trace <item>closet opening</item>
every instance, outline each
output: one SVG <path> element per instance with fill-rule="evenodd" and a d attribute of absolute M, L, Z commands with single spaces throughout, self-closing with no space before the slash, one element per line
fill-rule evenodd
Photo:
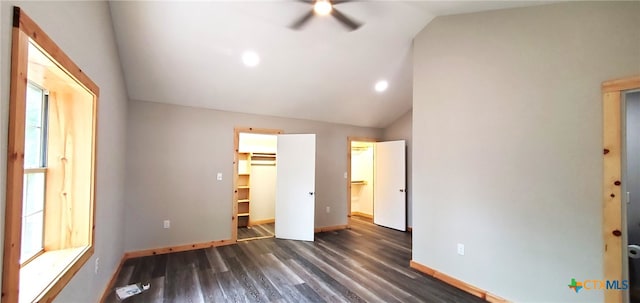
<path fill-rule="evenodd" d="M 233 238 L 237 241 L 242 241 L 275 237 L 275 208 L 277 149 L 277 135 L 282 132 L 278 130 L 259 130 L 251 128 L 235 130 L 235 139 L 236 145 L 234 167 L 234 215 L 235 219 L 233 229 L 234 233 Z"/>
<path fill-rule="evenodd" d="M 348 224 L 351 225 L 351 219 L 354 215 L 360 219 L 372 222 L 377 225 L 403 231 L 407 230 L 406 193 L 406 142 L 402 140 L 378 142 L 374 139 L 348 137 L 348 162 L 346 178 L 347 184 L 347 196 Z"/>
<path fill-rule="evenodd" d="M 640 136 L 640 89 L 627 91 L 622 96 L 622 106 L 624 110 L 622 132 L 623 130 L 622 151 L 622 180 L 623 178 L 622 187 L 623 197 L 626 203 L 622 203 L 623 221 L 622 227 L 626 229 L 627 233 L 623 233 L 623 240 L 627 245 L 627 252 L 628 258 L 623 258 L 623 278 L 629 282 L 629 287 L 628 291 L 629 299 L 627 302 L 638 302 L 640 299 L 640 283 L 638 283 L 640 272 L 640 200 L 638 197 L 640 194 L 640 143 L 638 139 Z"/>
<path fill-rule="evenodd" d="M 634 302 L 639 296 L 640 290 L 637 286 L 638 282 L 638 259 L 637 255 L 640 250 L 637 242 L 640 238 L 636 229 L 638 223 L 637 194 L 640 187 L 638 183 L 640 179 L 637 166 L 640 161 L 635 154 L 638 150 L 637 142 L 640 107 L 637 93 L 640 89 L 640 75 L 602 82 L 603 118 L 603 210 L 602 235 L 605 249 L 603 253 L 603 263 L 604 267 L 603 280 L 617 280 L 627 284 L 628 288 L 622 291 L 618 289 L 604 289 L 604 302 Z"/>
<path fill-rule="evenodd" d="M 351 168 L 351 172 L 349 180 L 350 198 L 349 196 L 351 208 L 350 215 L 359 217 L 367 221 L 373 222 L 374 198 L 374 143 L 369 141 L 351 141 L 350 151 L 351 155 L 351 159 L 350 164 Z"/>

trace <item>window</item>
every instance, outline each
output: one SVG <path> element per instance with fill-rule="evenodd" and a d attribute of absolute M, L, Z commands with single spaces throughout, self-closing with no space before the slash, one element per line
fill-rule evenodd
<path fill-rule="evenodd" d="M 43 251 L 44 223 L 45 179 L 46 170 L 47 104 L 48 95 L 45 90 L 30 82 L 27 87 L 26 102 L 25 135 L 25 154 L 22 211 L 22 236 L 20 263 L 24 264 Z"/>
<path fill-rule="evenodd" d="M 9 118 L 9 136 L 7 154 L 5 229 L 2 280 L 2 302 L 51 302 L 94 253 L 95 165 L 95 149 L 97 106 L 99 89 L 47 35 L 19 8 L 14 7 Z"/>

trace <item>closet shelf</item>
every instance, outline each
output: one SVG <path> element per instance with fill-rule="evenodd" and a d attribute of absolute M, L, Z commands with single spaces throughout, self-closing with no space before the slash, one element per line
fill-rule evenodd
<path fill-rule="evenodd" d="M 261 158 L 259 157 L 266 158 L 275 158 L 276 156 L 276 154 L 274 153 L 254 153 L 251 155 L 252 159 L 255 158 Z"/>
<path fill-rule="evenodd" d="M 242 199 L 238 200 L 238 203 L 245 203 L 251 201 L 248 199 Z"/>
<path fill-rule="evenodd" d="M 367 181 L 363 180 L 358 180 L 356 181 L 351 181 L 351 184 L 354 185 L 367 185 Z"/>
<path fill-rule="evenodd" d="M 238 217 L 248 217 L 249 215 L 249 213 L 238 213 Z"/>
<path fill-rule="evenodd" d="M 276 163 L 276 154 L 272 153 L 252 153 L 251 156 L 251 165 L 264 166 L 274 166 Z"/>
<path fill-rule="evenodd" d="M 251 187 L 247 185 L 242 185 L 237 187 L 239 188 L 237 189 L 248 189 Z"/>

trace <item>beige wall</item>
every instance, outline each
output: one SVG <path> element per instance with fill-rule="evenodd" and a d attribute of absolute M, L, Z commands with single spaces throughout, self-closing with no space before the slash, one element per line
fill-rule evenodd
<path fill-rule="evenodd" d="M 578 295 L 567 288 L 571 279 L 602 279 L 602 273 L 602 118 L 600 84 L 605 80 L 640 73 L 640 2 L 579 2 L 435 18 L 414 40 L 414 149 L 421 152 L 414 160 L 413 181 L 414 215 L 413 260 L 516 302 L 602 302 L 602 291 L 581 291 Z M 466 256 L 456 255 L 456 243 L 466 244 Z"/>
<path fill-rule="evenodd" d="M 75 62 L 100 88 L 97 164 L 95 254 L 76 275 L 58 297 L 56 302 L 96 302 L 119 263 L 123 253 L 123 232 L 124 152 L 126 120 L 126 106 L 127 98 L 110 19 L 109 9 L 106 2 L 33 2 L 1 1 L 0 6 L 1 17 L 0 26 L 0 106 L 1 110 L 0 121 L 2 126 L 0 134 L 0 197 L 2 213 L 0 217 L 0 228 L 4 228 L 5 185 L 8 118 L 12 5 L 18 4 Z M 100 268 L 98 274 L 94 274 L 94 261 L 100 257 Z"/>
<path fill-rule="evenodd" d="M 406 181 L 407 216 L 407 224 L 409 227 L 413 227 L 413 217 L 412 174 L 413 169 L 412 164 L 412 110 L 410 110 L 384 129 L 383 132 L 383 140 L 387 141 L 400 140 L 406 140 L 406 174 L 407 172 Z"/>
<path fill-rule="evenodd" d="M 128 129 L 126 198 L 130 202 L 126 211 L 126 224 L 125 247 L 126 251 L 216 240 L 229 239 L 231 235 L 233 150 L 234 127 L 248 127 L 282 129 L 286 133 L 317 133 L 316 178 L 316 227 L 346 224 L 347 208 L 346 183 L 344 176 L 347 166 L 347 136 L 378 137 L 382 130 L 303 120 L 289 119 L 195 108 L 140 101 L 129 101 Z M 171 219 L 171 229 L 162 229 L 163 219 Z M 216 181 L 217 172 L 223 173 L 223 181 Z M 326 206 L 330 207 L 330 213 L 325 212 Z"/>

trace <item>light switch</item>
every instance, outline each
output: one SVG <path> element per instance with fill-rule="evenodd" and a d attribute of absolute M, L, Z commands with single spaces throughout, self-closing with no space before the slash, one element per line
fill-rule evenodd
<path fill-rule="evenodd" d="M 348 176 L 346 171 L 344 174 L 344 179 L 347 179 Z"/>
<path fill-rule="evenodd" d="M 218 181 L 222 180 L 222 173 L 217 173 L 217 179 Z"/>

